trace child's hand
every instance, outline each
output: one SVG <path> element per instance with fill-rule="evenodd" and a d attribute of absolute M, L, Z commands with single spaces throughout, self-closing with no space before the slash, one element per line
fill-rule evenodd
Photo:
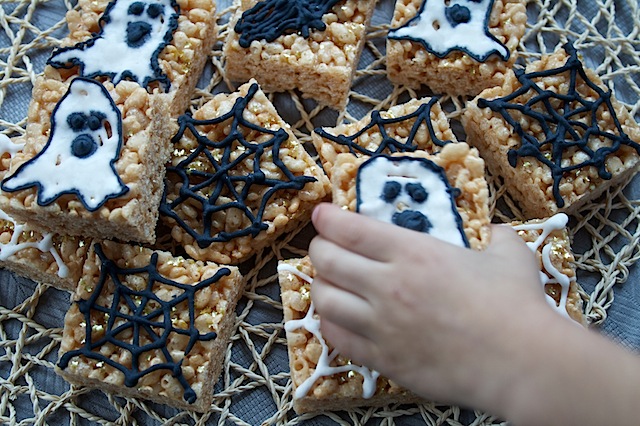
<path fill-rule="evenodd" d="M 445 243 L 428 235 L 387 224 L 325 204 L 314 209 L 313 222 L 319 235 L 312 241 L 309 253 L 316 270 L 312 291 L 312 299 L 321 318 L 323 335 L 344 355 L 373 369 L 426 397 L 442 401 L 485 406 L 487 398 L 499 398 L 514 371 L 503 365 L 526 349 L 527 330 L 546 321 L 563 321 L 547 305 L 539 278 L 539 270 L 533 254 L 513 230 L 505 226 L 493 226 L 491 244 L 483 253 Z"/>

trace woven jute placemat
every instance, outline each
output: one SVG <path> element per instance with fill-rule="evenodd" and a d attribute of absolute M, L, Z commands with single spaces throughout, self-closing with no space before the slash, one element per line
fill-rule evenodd
<path fill-rule="evenodd" d="M 70 386 L 54 373 L 64 314 L 69 305 L 69 294 L 15 276 L 5 271 L 0 272 L 0 423 L 12 425 L 79 424 L 131 425 L 164 424 L 273 425 L 450 424 L 498 425 L 502 422 L 489 415 L 434 403 L 298 416 L 292 410 L 292 393 L 275 268 L 278 259 L 304 255 L 313 230 L 309 227 L 286 236 L 258 254 L 246 268 L 248 283 L 238 310 L 236 329 L 225 360 L 222 376 L 215 386 L 216 399 L 207 415 L 185 412 L 139 400 L 121 398 L 100 392 Z M 586 65 L 594 69 L 635 117 L 640 119 L 640 41 L 640 11 L 636 0 L 607 1 L 527 0 L 528 28 L 520 47 L 520 67 L 570 40 L 580 50 Z M 614 337 L 637 350 L 640 332 L 631 336 L 621 321 L 607 329 L 605 319 L 616 302 L 633 329 L 640 329 L 640 315 L 633 314 L 633 301 L 640 300 L 628 279 L 638 258 L 640 195 L 634 181 L 626 188 L 614 188 L 575 215 L 569 223 L 577 258 L 578 280 L 583 287 L 586 313 L 592 326 L 603 325 Z M 23 134 L 32 84 L 58 40 L 66 34 L 64 14 L 75 2 L 63 0 L 28 0 L 12 2 L 0 1 L 0 132 L 12 135 Z M 319 125 L 332 126 L 337 122 L 357 120 L 373 108 L 385 108 L 420 94 L 388 83 L 385 70 L 385 38 L 394 1 L 379 1 L 346 112 L 338 112 L 322 108 L 291 93 L 272 95 L 273 102 L 301 139 L 309 143 L 311 130 Z M 218 1 L 221 32 L 191 106 L 198 107 L 218 92 L 232 90 L 225 77 L 221 48 L 232 7 L 229 1 Z M 516 207 L 491 178 L 496 221 L 519 216 Z M 464 108 L 464 98 L 441 98 L 454 124 Z"/>

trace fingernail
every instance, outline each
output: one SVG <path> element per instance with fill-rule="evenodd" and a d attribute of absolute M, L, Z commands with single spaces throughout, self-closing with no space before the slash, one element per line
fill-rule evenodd
<path fill-rule="evenodd" d="M 317 217 L 319 213 L 319 209 L 321 205 L 318 205 L 313 209 L 311 219 L 314 224 L 316 223 Z"/>

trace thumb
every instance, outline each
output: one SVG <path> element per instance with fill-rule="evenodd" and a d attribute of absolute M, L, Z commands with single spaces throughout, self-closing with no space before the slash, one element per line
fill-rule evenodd
<path fill-rule="evenodd" d="M 536 258 L 524 241 L 511 226 L 504 224 L 493 224 L 491 231 L 491 242 L 485 251 L 500 256 L 519 257 L 530 257 L 532 261 Z"/>

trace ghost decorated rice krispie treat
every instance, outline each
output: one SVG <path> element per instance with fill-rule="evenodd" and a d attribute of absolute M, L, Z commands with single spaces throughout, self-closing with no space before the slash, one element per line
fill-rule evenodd
<path fill-rule="evenodd" d="M 123 80 L 136 82 L 150 92 L 168 94 L 171 114 L 176 115 L 184 113 L 216 38 L 216 6 L 213 0 L 79 0 L 77 8 L 68 12 L 66 19 L 70 33 L 62 42 L 62 47 L 54 52 L 48 62 L 51 67 L 57 69 L 61 78 L 66 79 L 70 75 L 78 75 L 90 78 L 109 78 L 115 85 Z"/>
<path fill-rule="evenodd" d="M 546 219 L 537 219 L 521 223 L 514 222 L 510 224 L 535 254 L 540 268 L 541 282 L 550 305 L 561 315 L 577 322 L 584 326 L 587 326 L 587 319 L 584 313 L 582 299 L 580 295 L 580 287 L 576 280 L 575 259 L 572 250 L 567 228 L 568 216 L 562 212 Z"/>
<path fill-rule="evenodd" d="M 313 207 L 329 195 L 329 182 L 322 170 L 305 150 L 254 80 L 250 81 L 234 93 L 218 95 L 195 112 L 179 118 L 180 129 L 174 138 L 173 155 L 167 170 L 165 194 L 160 207 L 161 221 L 171 229 L 173 244 L 181 248 L 192 258 L 227 264 L 240 263 L 284 233 L 299 229 L 309 221 Z"/>
<path fill-rule="evenodd" d="M 387 76 L 393 83 L 417 89 L 424 84 L 436 94 L 465 95 L 475 96 L 484 89 L 502 84 L 505 74 L 515 63 L 517 56 L 517 48 L 524 33 L 527 19 L 524 2 L 520 0 L 397 0 L 387 42 Z"/>
<path fill-rule="evenodd" d="M 365 41 L 365 31 L 375 6 L 375 0 L 292 0 L 287 2 L 276 0 L 237 0 L 238 9 L 231 22 L 229 34 L 224 49 L 226 74 L 230 80 L 243 83 L 254 77 L 266 92 L 278 92 L 292 90 L 299 90 L 303 97 L 313 99 L 322 104 L 340 110 L 346 106 L 352 82 Z"/>
<path fill-rule="evenodd" d="M 385 111 L 374 110 L 367 116 L 357 122 L 341 124 L 333 128 L 316 128 L 312 135 L 312 141 L 325 171 L 329 176 L 338 155 L 342 153 L 350 153 L 358 157 L 421 150 L 432 153 L 440 150 L 446 144 L 457 140 L 450 127 L 450 124 L 437 98 L 410 99 L 407 103 L 393 106 Z"/>
<path fill-rule="evenodd" d="M 570 44 L 552 54 L 545 55 L 522 71 L 509 72 L 503 85 L 483 91 L 477 98 L 467 104 L 462 120 L 470 144 L 477 147 L 492 174 L 501 177 L 509 194 L 518 204 L 526 218 L 545 218 L 560 212 L 572 213 L 597 197 L 609 188 L 622 184 L 636 172 L 639 163 L 640 141 L 640 128 L 626 109 L 618 102 L 596 74 L 583 66 L 575 49 Z"/>
<path fill-rule="evenodd" d="M 39 232 L 33 229 L 27 224 L 17 221 L 0 209 L 0 268 L 5 268 L 19 275 L 41 283 L 45 283 L 64 290 L 74 290 L 79 279 L 88 248 L 83 238 L 64 236 L 57 234 Z M 4 135 L 0 135 L 0 179 L 2 179 L 7 171 L 13 154 L 21 150 L 24 144 L 21 137 L 10 139 Z"/>
<path fill-rule="evenodd" d="M 294 390 L 293 407 L 297 414 L 318 411 L 337 411 L 362 406 L 382 406 L 395 403 L 413 403 L 421 401 L 421 398 L 374 371 L 354 363 L 339 354 L 323 337 L 320 331 L 320 319 L 314 310 L 310 296 L 310 292 L 315 272 L 308 257 L 300 259 L 292 259 L 279 262 L 278 272 L 283 308 L 291 378 Z"/>
<path fill-rule="evenodd" d="M 237 268 L 174 257 L 169 253 L 111 242 L 93 243 L 71 306 L 66 315 L 56 371 L 72 384 L 96 388 L 122 396 L 140 398 L 192 411 L 204 412 L 210 410 L 214 385 L 220 372 L 235 320 L 235 306 L 242 292 L 244 282 Z"/>
<path fill-rule="evenodd" d="M 349 154 L 341 154 L 337 156 L 331 177 L 333 203 L 382 221 L 429 234 L 456 245 L 482 250 L 488 244 L 490 235 L 490 218 L 488 200 L 488 187 L 485 180 L 484 163 L 475 149 L 462 142 L 446 144 L 437 154 L 429 154 L 423 151 L 408 153 L 357 158 Z"/>

